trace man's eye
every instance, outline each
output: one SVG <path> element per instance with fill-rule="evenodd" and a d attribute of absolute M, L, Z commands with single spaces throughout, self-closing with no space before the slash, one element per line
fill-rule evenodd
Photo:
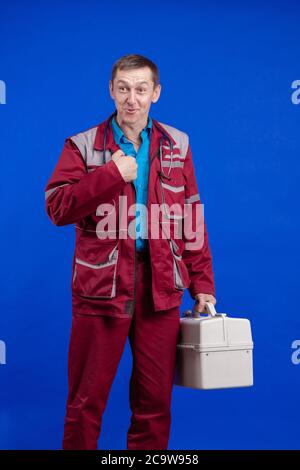
<path fill-rule="evenodd" d="M 139 92 L 143 93 L 147 91 L 147 90 L 140 88 L 139 87 L 138 92 Z M 119 87 L 117 88 L 121 91 L 127 90 L 127 88 L 123 86 L 124 87 Z"/>

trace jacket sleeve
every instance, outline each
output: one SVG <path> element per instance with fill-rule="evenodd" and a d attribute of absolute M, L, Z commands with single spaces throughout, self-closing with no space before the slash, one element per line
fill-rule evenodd
<path fill-rule="evenodd" d="M 195 295 L 199 293 L 206 293 L 215 296 L 215 289 L 213 267 L 206 225 L 204 218 L 204 206 L 201 202 L 195 172 L 190 145 L 189 143 L 184 165 L 185 189 L 185 202 L 187 210 L 184 222 L 183 239 L 185 243 L 185 247 L 183 252 L 182 257 L 187 267 L 191 281 L 190 285 L 188 289 L 193 299 L 195 299 Z"/>
<path fill-rule="evenodd" d="M 86 165 L 79 150 L 73 141 L 69 138 L 67 138 L 58 161 L 45 189 L 45 201 L 46 211 L 51 220 L 55 225 L 60 226 L 75 223 L 86 216 L 96 211 L 99 204 L 109 202 L 126 184 L 115 162 L 111 160 L 105 164 L 96 168 L 93 172 L 87 173 Z"/>

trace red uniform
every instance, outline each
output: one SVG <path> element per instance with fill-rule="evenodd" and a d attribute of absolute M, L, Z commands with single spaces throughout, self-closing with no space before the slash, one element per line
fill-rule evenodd
<path fill-rule="evenodd" d="M 69 383 L 63 449 L 96 449 L 103 414 L 111 385 L 128 336 L 133 354 L 130 403 L 132 412 L 131 424 L 128 434 L 128 449 L 167 449 L 170 425 L 170 404 L 177 342 L 180 323 L 179 308 L 184 290 L 188 288 L 192 297 L 199 293 L 215 294 L 212 262 L 205 221 L 201 246 L 197 248 L 183 230 L 181 238 L 177 236 L 178 220 L 170 220 L 163 210 L 158 220 L 151 212 L 151 206 L 164 204 L 168 207 L 175 203 L 183 211 L 184 204 L 189 204 L 193 228 L 200 202 L 188 134 L 153 119 L 149 153 L 148 208 L 148 230 L 149 252 L 143 254 L 136 251 L 134 238 L 128 235 L 128 227 L 134 223 L 135 214 L 128 215 L 128 210 L 136 201 L 134 184 L 124 180 L 111 156 L 119 147 L 114 141 L 109 118 L 99 125 L 66 139 L 62 152 L 46 188 L 46 212 L 55 225 L 75 224 L 76 239 L 71 278 L 72 300 L 72 326 L 69 351 Z M 109 238 L 100 239 L 108 214 L 100 210 L 107 203 L 111 218 L 117 224 L 109 226 Z M 160 159 L 160 138 L 166 134 L 173 144 L 173 157 L 170 161 L 169 142 L 164 140 Z M 107 124 L 106 153 L 103 152 L 104 129 Z M 167 174 L 171 164 L 169 179 L 161 171 Z"/>

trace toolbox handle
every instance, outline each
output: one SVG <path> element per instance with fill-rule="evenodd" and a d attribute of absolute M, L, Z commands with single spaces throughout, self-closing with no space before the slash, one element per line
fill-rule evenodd
<path fill-rule="evenodd" d="M 207 313 L 211 316 L 216 316 L 217 314 L 216 310 L 213 303 L 208 301 L 206 302 L 205 303 L 205 309 Z"/>
<path fill-rule="evenodd" d="M 209 313 L 207 314 L 211 317 L 213 317 L 217 315 L 217 313 L 214 306 L 212 302 L 206 301 L 205 303 L 204 312 L 201 312 L 202 313 Z M 184 316 L 190 316 L 196 318 L 200 317 L 200 312 L 199 312 L 195 311 L 193 307 L 193 311 L 189 310 L 185 310 L 184 312 Z"/>

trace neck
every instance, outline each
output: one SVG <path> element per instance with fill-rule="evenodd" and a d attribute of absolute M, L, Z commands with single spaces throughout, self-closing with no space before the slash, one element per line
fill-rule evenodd
<path fill-rule="evenodd" d="M 148 122 L 148 117 L 147 117 L 142 121 L 137 122 L 132 124 L 124 121 L 118 114 L 114 117 L 117 123 L 124 133 L 125 135 L 129 140 L 140 141 L 140 134 L 142 131 L 146 126 Z"/>

